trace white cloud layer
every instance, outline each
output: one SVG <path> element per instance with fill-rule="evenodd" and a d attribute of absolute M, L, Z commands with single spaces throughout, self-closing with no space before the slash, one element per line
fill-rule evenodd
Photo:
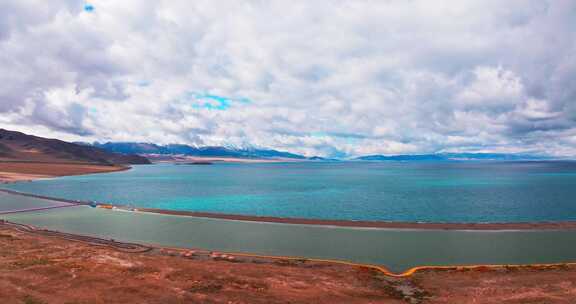
<path fill-rule="evenodd" d="M 0 126 L 74 140 L 144 141 L 206 145 L 256 145 L 312 155 L 338 156 L 372 154 L 426 153 L 444 151 L 483 151 L 526 152 L 568 156 L 576 156 L 576 1 L 569 0 L 387 1 L 383 0 L 189 1 L 94 0 L 90 3 L 72 0 L 5 0 L 0 2 Z M 91 11 L 84 9 L 88 3 L 95 8 Z"/>

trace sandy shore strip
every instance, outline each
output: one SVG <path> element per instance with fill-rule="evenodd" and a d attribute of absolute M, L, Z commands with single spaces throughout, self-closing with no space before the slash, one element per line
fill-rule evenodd
<path fill-rule="evenodd" d="M 23 181 L 30 181 L 35 179 L 65 176 L 89 174 L 113 172 L 127 170 L 131 168 L 129 166 L 113 165 L 104 165 L 85 163 L 75 163 L 67 162 L 57 163 L 51 162 L 47 163 L 41 162 L 32 162 L 0 161 L 0 183 L 7 183 Z"/>
<path fill-rule="evenodd" d="M 442 230 L 576 230 L 576 222 L 548 222 L 526 223 L 443 223 L 397 222 L 363 221 L 332 220 L 314 219 L 290 218 L 237 215 L 201 212 L 166 210 L 147 208 L 138 208 L 138 211 L 172 215 L 188 216 L 221 219 L 261 222 L 293 224 L 316 225 L 348 227 L 375 228 L 404 229 L 419 229 Z"/>

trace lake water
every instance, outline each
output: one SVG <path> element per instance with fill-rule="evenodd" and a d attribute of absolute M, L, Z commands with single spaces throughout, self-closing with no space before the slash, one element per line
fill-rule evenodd
<path fill-rule="evenodd" d="M 428 222 L 527 222 L 576 220 L 576 162 L 483 162 L 439 163 L 375 163 L 348 162 L 334 163 L 308 162 L 310 163 L 220 164 L 205 166 L 163 164 L 133 167 L 130 171 L 42 180 L 2 186 L 9 189 L 54 197 L 165 209 L 251 215 L 325 219 Z"/>

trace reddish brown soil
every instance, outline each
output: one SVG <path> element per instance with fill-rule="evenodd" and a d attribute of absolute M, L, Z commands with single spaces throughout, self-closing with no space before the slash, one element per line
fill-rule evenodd
<path fill-rule="evenodd" d="M 354 267 L 308 262 L 296 263 L 288 261 L 244 260 L 234 262 L 217 260 L 202 256 L 184 259 L 177 250 L 156 250 L 146 253 L 123 253 L 110 248 L 20 232 L 7 228 L 0 228 L 0 303 L 185 303 L 403 303 L 390 289 L 389 283 L 377 277 L 374 272 Z"/>
<path fill-rule="evenodd" d="M 146 253 L 126 253 L 110 248 L 21 232 L 5 227 L 0 227 L 0 303 L 23 303 L 27 304 L 58 303 L 296 303 L 448 303 L 466 304 L 501 303 L 507 304 L 542 303 L 576 303 L 576 267 L 566 265 L 539 269 L 529 267 L 467 270 L 425 270 L 407 278 L 391 278 L 374 271 L 350 266 L 304 261 L 254 259 L 237 257 L 234 262 L 211 258 L 204 254 L 197 254 L 190 258 L 182 257 L 182 251 L 171 249 L 154 250 Z M 127 169 L 125 167 L 62 163 L 0 163 L 0 178 L 10 181 L 45 177 L 107 172 Z M 557 229 L 574 228 L 575 223 L 507 224 L 439 224 L 347 222 L 338 221 L 330 222 L 320 221 L 324 224 L 399 228 L 472 229 Z M 312 224 L 317 221 L 202 214 L 187 214 L 247 220 L 260 220 Z"/>
<path fill-rule="evenodd" d="M 22 232 L 2 225 L 0 229 L 0 302 L 5 303 L 172 303 L 376 303 L 442 303 L 473 304 L 576 303 L 576 267 L 562 266 L 535 269 L 530 267 L 468 270 L 423 270 L 408 278 L 392 278 L 371 270 L 350 266 L 306 261 L 270 260 L 237 257 L 234 262 L 215 259 L 198 252 L 191 257 L 182 257 L 186 251 L 174 249 L 157 249 L 144 253 L 126 253 L 110 248 Z"/>
<path fill-rule="evenodd" d="M 421 288 L 433 296 L 423 303 L 446 303 L 471 304 L 475 303 L 490 304 L 571 304 L 576 303 L 576 268 L 572 266 L 558 266 L 543 270 L 539 270 L 528 267 L 477 270 L 473 271 L 425 271 L 416 273 L 411 279 Z"/>
<path fill-rule="evenodd" d="M 119 171 L 128 169 L 129 167 L 117 165 L 102 165 L 75 163 L 53 163 L 31 162 L 0 162 L 0 182 L 10 182 L 26 180 L 32 180 L 38 178 L 52 177 L 98 173 Z"/>

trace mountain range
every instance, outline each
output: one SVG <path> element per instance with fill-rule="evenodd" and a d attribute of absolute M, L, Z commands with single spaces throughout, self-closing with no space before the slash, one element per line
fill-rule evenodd
<path fill-rule="evenodd" d="M 98 142 L 91 144 L 85 144 L 112 152 L 127 154 L 136 154 L 145 155 L 149 154 L 168 155 L 181 155 L 201 157 L 218 157 L 241 158 L 270 158 L 283 159 L 304 160 L 308 157 L 292 153 L 268 149 L 244 148 L 236 148 L 216 146 L 208 146 L 196 147 L 188 145 L 179 144 L 161 145 L 150 143 L 120 142 L 115 142 L 99 143 Z"/>
<path fill-rule="evenodd" d="M 317 156 L 308 157 L 293 153 L 270 149 L 248 148 L 240 148 L 216 146 L 201 146 L 199 147 L 181 144 L 160 145 L 152 143 L 122 142 L 115 142 L 99 143 L 98 142 L 91 144 L 85 144 L 100 148 L 111 152 L 127 154 L 152 155 L 181 155 L 199 157 L 221 157 L 238 158 L 261 159 L 278 159 L 301 160 L 326 161 L 339 161 L 339 159 L 326 158 Z M 539 156 L 520 154 L 492 153 L 436 153 L 434 154 L 396 155 L 374 155 L 362 156 L 345 160 L 358 161 L 463 161 L 498 160 L 502 161 L 525 160 L 542 160 L 547 158 Z"/>
<path fill-rule="evenodd" d="M 70 162 L 98 163 L 103 164 L 147 164 L 151 162 L 145 156 L 168 156 L 181 155 L 195 157 L 210 157 L 256 159 L 274 159 L 324 161 L 339 161 L 339 159 L 333 159 L 316 156 L 308 157 L 293 153 L 270 149 L 252 148 L 242 148 L 215 146 L 194 146 L 179 144 L 160 145 L 152 143 L 122 142 L 92 143 L 71 143 L 55 139 L 44 138 L 26 134 L 19 132 L 0 129 L 0 161 Z M 531 160 L 544 160 L 546 157 L 523 154 L 489 153 L 436 153 L 434 154 L 397 155 L 370 155 L 347 159 L 349 161 L 470 161 L 493 160 L 508 161 Z"/>
<path fill-rule="evenodd" d="M 546 157 L 522 154 L 491 153 L 438 153 L 436 154 L 427 154 L 405 155 L 392 155 L 388 156 L 382 155 L 371 155 L 354 158 L 354 160 L 365 161 L 471 161 L 490 160 L 509 161 L 532 160 L 543 160 L 547 159 Z"/>

